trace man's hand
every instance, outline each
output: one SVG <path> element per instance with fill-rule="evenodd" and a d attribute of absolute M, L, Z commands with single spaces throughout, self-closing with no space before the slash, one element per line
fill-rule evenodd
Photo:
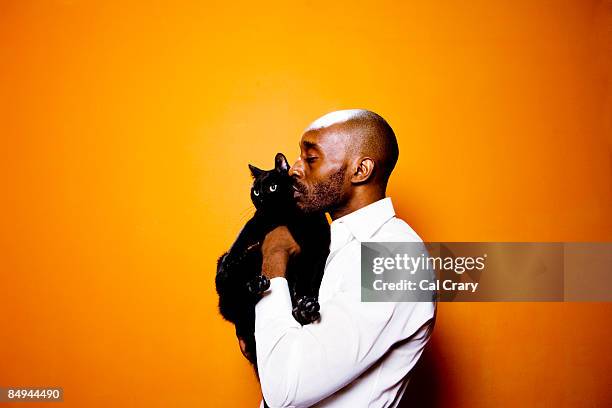
<path fill-rule="evenodd" d="M 301 250 L 286 226 L 278 226 L 267 234 L 264 240 L 262 247 L 263 262 L 262 267 L 262 274 L 271 279 L 275 277 L 285 277 L 287 263 L 290 258 L 299 254 Z"/>
<path fill-rule="evenodd" d="M 247 353 L 246 348 L 246 343 L 242 337 L 238 336 L 237 336 L 241 352 L 242 352 L 243 356 L 249 360 L 249 362 L 251 358 L 250 353 Z"/>

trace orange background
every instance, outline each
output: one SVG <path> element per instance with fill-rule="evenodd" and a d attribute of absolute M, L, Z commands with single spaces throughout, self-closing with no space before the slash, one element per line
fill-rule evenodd
<path fill-rule="evenodd" d="M 66 407 L 256 407 L 260 396 L 252 370 L 239 352 L 232 327 L 216 313 L 215 261 L 250 215 L 248 162 L 269 169 L 278 150 L 296 158 L 301 130 L 313 119 L 334 109 L 364 107 L 382 114 L 396 130 L 402 152 L 389 189 L 398 213 L 428 241 L 612 241 L 612 94 L 610 90 L 612 7 L 611 1 L 410 1 L 343 2 L 311 1 L 265 3 L 242 1 L 4 1 L 0 1 L 0 183 L 0 386 L 63 386 Z M 612 390 L 611 304 L 499 304 L 441 304 L 436 330 L 405 401 L 433 407 L 600 406 L 610 404 Z"/>

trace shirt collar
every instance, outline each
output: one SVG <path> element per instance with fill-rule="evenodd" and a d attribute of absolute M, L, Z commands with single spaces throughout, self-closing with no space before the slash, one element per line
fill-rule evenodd
<path fill-rule="evenodd" d="M 332 235 L 332 240 L 334 239 L 333 234 L 333 230 L 338 230 L 339 224 L 342 224 L 359 242 L 367 242 L 382 225 L 395 216 L 395 212 L 390 197 L 386 197 L 359 209 L 335 220 L 331 223 Z"/>

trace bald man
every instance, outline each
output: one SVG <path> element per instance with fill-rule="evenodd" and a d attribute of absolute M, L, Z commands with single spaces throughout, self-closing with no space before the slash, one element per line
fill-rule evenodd
<path fill-rule="evenodd" d="M 407 385 L 409 376 L 432 332 L 436 308 L 434 302 L 361 302 L 360 279 L 360 242 L 423 242 L 408 224 L 396 217 L 391 199 L 386 196 L 387 183 L 399 156 L 398 145 L 393 130 L 385 120 L 374 112 L 363 110 L 343 110 L 330 113 L 314 121 L 304 132 L 300 142 L 300 155 L 289 171 L 294 180 L 294 196 L 302 212 L 326 211 L 332 218 L 330 251 L 319 293 L 321 321 L 303 327 L 293 319 L 291 300 L 285 273 L 288 261 L 301 251 L 286 227 L 278 227 L 267 235 L 262 246 L 263 260 L 262 273 L 270 279 L 270 287 L 256 306 L 255 336 L 259 376 L 265 402 L 271 407 L 396 407 Z"/>

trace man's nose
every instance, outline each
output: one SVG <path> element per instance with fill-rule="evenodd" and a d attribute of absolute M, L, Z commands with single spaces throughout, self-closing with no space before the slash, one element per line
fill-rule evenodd
<path fill-rule="evenodd" d="M 298 158 L 294 164 L 293 164 L 289 170 L 288 174 L 293 177 L 300 178 L 304 177 L 303 164 L 301 158 Z"/>

